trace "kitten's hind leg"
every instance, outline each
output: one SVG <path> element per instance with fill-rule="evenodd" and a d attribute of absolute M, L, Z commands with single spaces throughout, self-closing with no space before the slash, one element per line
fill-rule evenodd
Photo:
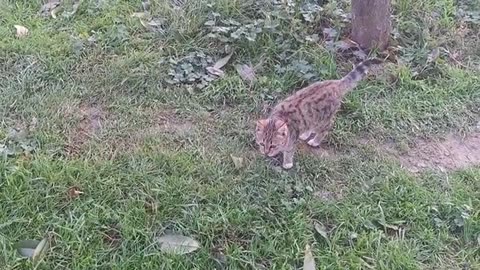
<path fill-rule="evenodd" d="M 306 139 L 310 139 L 309 138 L 313 132 L 311 131 L 307 131 L 305 132 L 301 134 L 300 133 L 299 139 L 303 141 L 308 140 Z"/>
<path fill-rule="evenodd" d="M 323 141 L 331 127 L 332 127 L 332 123 L 324 127 L 320 128 L 318 128 L 315 132 L 315 136 L 307 142 L 307 144 L 313 147 L 319 147 L 322 141 Z"/>

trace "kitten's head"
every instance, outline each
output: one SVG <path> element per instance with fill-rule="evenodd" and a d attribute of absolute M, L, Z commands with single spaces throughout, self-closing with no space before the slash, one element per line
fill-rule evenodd
<path fill-rule="evenodd" d="M 275 156 L 286 149 L 288 144 L 289 136 L 289 132 L 288 127 L 283 120 L 275 119 L 262 119 L 257 121 L 256 130 L 256 142 L 259 146 L 259 149 L 261 153 L 270 157 Z"/>

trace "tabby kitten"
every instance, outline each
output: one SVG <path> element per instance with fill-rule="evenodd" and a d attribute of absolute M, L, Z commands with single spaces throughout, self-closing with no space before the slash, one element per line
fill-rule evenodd
<path fill-rule="evenodd" d="M 382 61 L 375 59 L 370 59 L 361 63 L 343 78 L 338 80 L 331 80 L 314 83 L 298 91 L 275 106 L 270 116 L 266 119 L 257 120 L 256 131 L 256 142 L 259 146 L 260 152 L 269 157 L 273 157 L 283 152 L 283 162 L 282 166 L 285 170 L 293 167 L 294 146 L 297 139 L 307 141 L 307 144 L 313 147 L 318 147 L 332 126 L 337 112 L 340 107 L 343 96 L 355 87 L 366 75 L 371 65 L 380 64 Z"/>

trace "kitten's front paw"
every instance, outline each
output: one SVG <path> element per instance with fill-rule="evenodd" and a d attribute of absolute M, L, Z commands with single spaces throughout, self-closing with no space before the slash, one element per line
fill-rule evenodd
<path fill-rule="evenodd" d="M 293 163 L 286 163 L 282 165 L 283 168 L 289 170 L 287 169 L 291 169 L 293 167 Z"/>
<path fill-rule="evenodd" d="M 311 135 L 313 133 L 309 132 L 305 132 L 305 133 L 300 134 L 299 139 L 303 141 L 307 140 Z"/>
<path fill-rule="evenodd" d="M 315 148 L 320 146 L 320 143 L 315 140 L 315 138 L 310 140 L 306 143 L 312 147 L 316 147 Z"/>

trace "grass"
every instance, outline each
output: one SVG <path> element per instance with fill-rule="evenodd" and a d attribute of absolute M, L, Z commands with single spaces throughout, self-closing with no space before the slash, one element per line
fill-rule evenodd
<path fill-rule="evenodd" d="M 351 68 L 352 61 L 328 49 L 325 42 L 313 43 L 304 42 L 304 37 L 321 31 L 325 24 L 343 34 L 349 28 L 340 17 L 347 5 L 345 1 L 333 1 L 326 5 L 321 17 L 309 23 L 301 19 L 309 12 L 298 8 L 289 13 L 280 7 L 258 1 L 217 1 L 194 1 L 179 9 L 164 1 L 152 2 L 151 13 L 154 19 L 164 18 L 167 23 L 162 31 L 148 31 L 130 14 L 142 10 L 136 1 L 84 1 L 74 17 L 44 18 L 38 15 L 40 5 L 31 1 L 6 1 L 0 13 L 0 117 L 0 143 L 18 147 L 15 155 L 0 159 L 0 265 L 2 269 L 30 269 L 33 263 L 18 256 L 15 247 L 18 240 L 51 237 L 52 248 L 36 269 L 299 269 L 302 265 L 305 244 L 313 244 L 313 252 L 319 269 L 479 269 L 480 205 L 480 168 L 476 167 L 442 173 L 434 171 L 412 174 L 400 166 L 399 162 L 358 142 L 363 138 L 374 138 L 377 143 L 393 142 L 399 145 L 423 137 L 435 139 L 450 133 L 472 133 L 479 121 L 480 85 L 478 46 L 479 21 L 464 23 L 456 15 L 461 5 L 449 0 L 396 1 L 394 8 L 395 28 L 399 35 L 395 42 L 401 46 L 397 63 L 389 63 L 379 75 L 363 83 L 347 97 L 328 144 L 336 149 L 336 156 L 325 158 L 301 151 L 296 166 L 289 172 L 280 171 L 254 149 L 252 131 L 255 119 L 264 113 L 264 109 L 308 82 L 304 73 L 314 72 L 312 80 L 338 78 Z M 235 49 L 234 57 L 226 67 L 226 76 L 201 89 L 164 83 L 170 69 L 169 60 L 181 60 L 190 52 L 202 52 L 216 59 L 223 57 L 226 44 Z M 213 12 L 247 25 L 255 19 L 275 18 L 278 25 L 274 32 L 264 28 L 252 42 L 242 38 L 223 41 L 206 37 L 210 30 L 203 24 Z M 155 236 L 172 232 L 194 237 L 203 247 L 189 255 L 165 255 L 155 245 Z M 237 63 L 261 64 L 254 86 L 242 80 L 233 67 Z M 14 24 L 25 25 L 30 31 L 29 36 L 19 39 L 14 36 Z M 29 134 L 16 142 L 9 139 L 10 129 L 26 130 Z M 328 232 L 327 240 L 314 231 L 315 222 L 322 223 Z M 428 55 L 437 47 L 445 48 L 434 62 L 427 62 Z M 23 154 L 18 148 L 22 142 L 36 149 L 32 154 Z M 230 155 L 244 158 L 244 167 L 235 168 Z M 73 199 L 68 192 L 72 186 L 85 193 Z M 78 143 L 77 154 L 68 153 L 66 145 Z M 101 122 L 92 115 L 93 108 L 101 112 Z M 462 1 L 462 5 L 477 7 L 474 2 Z M 460 30 L 469 32 L 461 37 Z"/>

